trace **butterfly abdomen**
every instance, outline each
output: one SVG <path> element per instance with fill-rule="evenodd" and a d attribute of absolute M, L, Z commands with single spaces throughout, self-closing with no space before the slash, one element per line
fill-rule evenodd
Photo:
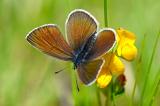
<path fill-rule="evenodd" d="M 96 40 L 95 32 L 86 42 L 85 44 L 81 49 L 76 55 L 74 61 L 75 66 L 76 66 L 81 63 L 87 61 L 85 59 L 87 55 L 88 55 L 92 48 Z"/>

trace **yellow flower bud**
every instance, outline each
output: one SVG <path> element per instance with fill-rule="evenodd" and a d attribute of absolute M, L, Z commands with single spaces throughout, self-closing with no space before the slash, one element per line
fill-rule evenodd
<path fill-rule="evenodd" d="M 100 74 L 97 80 L 97 83 L 100 88 L 104 88 L 105 87 L 111 82 L 112 76 L 109 72 L 110 71 L 104 70 L 100 70 L 102 71 L 101 76 Z M 108 73 L 105 73 L 106 72 Z M 102 75 L 102 73 L 103 73 L 103 74 Z"/>
<path fill-rule="evenodd" d="M 130 61 L 134 59 L 136 57 L 137 53 L 137 49 L 134 45 L 126 44 L 124 47 L 123 46 L 121 51 L 123 53 L 121 54 L 123 58 L 124 57 L 126 60 Z"/>
<path fill-rule="evenodd" d="M 126 30 L 125 30 L 121 28 L 117 30 L 118 35 L 117 39 L 118 37 L 117 43 L 118 41 L 117 51 L 116 51 L 119 57 L 120 56 L 121 56 L 125 59 L 130 61 L 132 60 L 136 57 L 137 53 L 137 49 L 134 44 L 136 39 L 135 34 Z"/>

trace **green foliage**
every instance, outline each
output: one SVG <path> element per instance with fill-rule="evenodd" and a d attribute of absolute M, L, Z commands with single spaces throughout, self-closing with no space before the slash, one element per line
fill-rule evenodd
<path fill-rule="evenodd" d="M 100 23 L 100 28 L 104 28 L 104 2 L 99 0 L 0 0 L 0 106 L 69 106 L 73 105 L 80 106 L 99 106 L 100 104 L 104 105 L 106 96 L 97 88 L 96 84 L 90 87 L 83 86 L 83 85 L 79 83 L 80 89 L 78 93 L 75 84 L 74 69 L 73 71 L 71 63 L 64 62 L 44 55 L 33 48 L 26 42 L 25 37 L 28 32 L 34 28 L 43 24 L 52 23 L 58 24 L 63 34 L 65 34 L 64 28 L 64 24 L 68 14 L 72 10 L 78 8 L 84 9 L 92 13 Z M 146 34 L 145 44 L 143 47 L 141 62 L 139 68 L 138 74 L 135 74 L 137 66 L 135 61 L 132 65 L 125 62 L 126 72 L 125 74 L 127 79 L 125 89 L 125 94 L 117 96 L 114 99 L 115 104 L 119 106 L 127 106 L 132 103 L 133 106 L 138 106 L 141 101 L 143 106 L 148 106 L 151 104 L 154 106 L 159 106 L 160 104 L 159 98 L 160 98 L 159 82 L 160 74 L 160 66 L 159 62 L 160 58 L 159 51 L 160 53 L 160 39 L 156 38 L 160 27 L 159 21 L 160 17 L 159 11 L 160 9 L 160 0 L 108 0 L 107 7 L 108 18 L 109 27 L 117 28 L 122 27 L 130 31 L 134 32 L 137 36 L 136 44 L 139 51 L 142 50 L 141 42 L 143 41 L 143 35 Z M 134 98 L 131 100 L 131 96 L 135 79 L 137 79 Z M 55 75 L 54 72 L 63 68 L 67 67 L 64 72 Z M 148 74 L 147 70 L 150 65 L 150 70 Z M 152 57 L 152 51 L 156 51 Z M 143 101 L 141 96 L 143 92 Z M 158 39 L 155 47 L 156 39 Z M 147 83 L 146 80 L 145 76 L 147 76 Z M 145 85 L 145 92 L 144 89 L 144 83 Z"/>

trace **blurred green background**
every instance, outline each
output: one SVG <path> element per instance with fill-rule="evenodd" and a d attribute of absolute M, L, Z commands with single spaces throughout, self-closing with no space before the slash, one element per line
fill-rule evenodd
<path fill-rule="evenodd" d="M 72 93 L 74 91 L 72 86 L 72 79 L 74 79 L 73 69 L 71 63 L 64 62 L 44 55 L 32 47 L 26 42 L 25 37 L 28 32 L 34 28 L 41 25 L 49 23 L 54 23 L 58 25 L 61 29 L 61 30 L 64 35 L 64 24 L 66 19 L 69 12 L 77 8 L 81 8 L 87 10 L 96 17 L 100 24 L 100 28 L 104 28 L 103 0 L 0 0 L 0 106 L 70 106 L 75 105 L 84 106 L 99 106 L 96 89 L 96 84 L 90 87 L 82 86 L 81 84 L 79 93 L 73 94 L 77 96 L 75 98 Z M 141 93 L 143 89 L 143 85 L 145 81 L 145 77 L 148 68 L 157 34 L 160 29 L 160 0 L 108 0 L 108 14 L 109 26 L 115 28 L 122 27 L 130 31 L 135 33 L 137 38 L 136 45 L 139 51 L 138 58 L 142 52 L 142 57 L 140 66 L 140 70 L 135 74 L 137 65 L 136 61 L 130 62 L 123 61 L 125 65 L 126 69 L 125 76 L 126 74 L 127 81 L 125 94 L 116 97 L 115 101 L 118 106 L 129 106 L 133 101 L 135 105 L 139 105 L 141 98 Z M 146 87 L 143 100 L 143 105 L 148 106 L 150 101 L 152 98 L 158 82 L 160 79 L 160 54 L 160 43 L 158 43 L 155 54 L 153 58 L 151 69 Z M 158 88 L 153 102 L 153 106 L 160 106 L 160 91 Z M 135 79 L 137 77 L 137 86 L 134 101 L 131 100 L 131 96 Z M 56 75 L 53 73 L 56 71 L 65 68 L 63 67 L 67 67 L 66 71 Z M 102 105 L 104 105 L 105 98 L 103 94 L 100 93 Z M 140 47 L 142 42 L 144 42 L 144 46 Z M 146 37 L 145 42 L 143 39 L 145 34 Z"/>

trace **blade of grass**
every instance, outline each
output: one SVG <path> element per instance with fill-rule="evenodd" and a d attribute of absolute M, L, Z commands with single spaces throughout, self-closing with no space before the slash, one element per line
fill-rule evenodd
<path fill-rule="evenodd" d="M 108 1 L 106 0 L 104 0 L 104 19 L 105 27 L 108 27 L 108 12 L 107 9 L 108 11 L 107 4 L 108 6 Z"/>
<path fill-rule="evenodd" d="M 108 27 L 108 0 L 104 0 L 104 19 L 105 27 Z M 112 101 L 112 105 L 115 106 L 116 106 L 115 99 L 115 95 L 113 91 L 114 88 L 113 81 L 112 79 L 111 84 L 112 82 L 111 86 L 110 90 L 111 88 L 110 92 L 111 90 L 111 95 L 108 95 L 112 97 L 109 97 L 109 99 L 113 100 Z M 107 99 L 108 99 L 108 98 L 107 98 Z"/>
<path fill-rule="evenodd" d="M 111 91 L 111 89 L 108 89 L 107 96 L 106 94 L 105 106 L 112 106 L 112 102 L 110 101 L 111 99 L 111 94 L 112 96 Z M 112 86 L 107 86 L 110 87 Z"/>
<path fill-rule="evenodd" d="M 156 50 L 158 42 L 160 35 L 160 30 L 159 33 L 157 35 L 155 43 L 153 49 L 150 61 L 149 62 L 148 71 L 147 69 L 146 75 L 144 81 L 145 81 L 144 84 L 142 91 L 141 98 L 141 103 L 140 103 L 142 106 L 143 102 L 144 95 L 146 88 L 146 86 L 148 82 L 149 76 L 150 70 L 151 72 L 151 67 L 153 62 L 152 62 L 155 54 L 156 52 Z"/>
<path fill-rule="evenodd" d="M 134 106 L 134 97 L 136 89 L 137 82 L 138 78 L 137 76 L 139 71 L 141 67 L 140 68 L 141 65 L 143 53 L 144 48 L 145 44 L 146 36 L 148 35 L 144 34 L 143 41 L 142 41 L 140 49 L 142 51 L 138 51 L 140 52 L 139 58 L 137 59 L 136 66 L 135 76 L 135 80 L 132 93 L 131 100 L 131 106 Z"/>
<path fill-rule="evenodd" d="M 102 106 L 101 100 L 100 89 L 99 91 L 98 86 L 96 89 L 98 102 L 99 106 Z"/>
<path fill-rule="evenodd" d="M 157 78 L 158 76 L 158 82 L 155 89 L 153 94 L 152 97 L 152 98 L 149 103 L 149 106 L 152 106 L 153 102 L 155 99 L 157 93 L 160 87 L 160 67 L 159 69 L 158 73 L 159 72 L 156 77 Z"/>
<path fill-rule="evenodd" d="M 111 84 L 112 82 L 111 87 L 111 100 L 113 101 L 112 105 L 115 106 L 116 106 L 115 100 L 115 96 L 114 89 L 113 78 L 112 80 Z"/>
<path fill-rule="evenodd" d="M 68 10 L 71 11 L 71 7 L 70 2 L 72 1 L 68 0 L 67 0 Z"/>

